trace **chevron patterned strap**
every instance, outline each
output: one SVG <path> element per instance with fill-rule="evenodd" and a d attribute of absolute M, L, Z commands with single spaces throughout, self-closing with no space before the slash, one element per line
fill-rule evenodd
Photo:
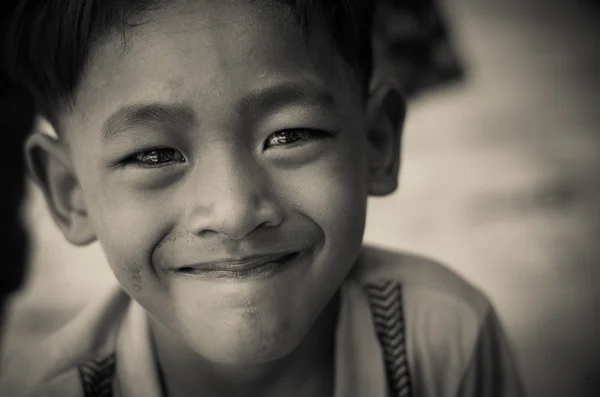
<path fill-rule="evenodd" d="M 372 310 L 375 328 L 384 356 L 388 382 L 392 397 L 412 397 L 411 383 L 405 344 L 405 334 L 402 301 L 402 287 L 400 282 L 389 280 L 383 280 L 379 282 L 366 284 L 364 289 L 368 297 L 369 303 Z"/>
<path fill-rule="evenodd" d="M 106 358 L 91 360 L 79 366 L 79 371 L 84 391 L 85 397 L 112 397 L 113 393 L 112 388 L 116 363 L 114 353 Z"/>

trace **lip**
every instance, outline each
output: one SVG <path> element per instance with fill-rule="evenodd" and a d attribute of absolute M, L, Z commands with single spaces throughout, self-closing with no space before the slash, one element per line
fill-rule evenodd
<path fill-rule="evenodd" d="M 214 261 L 189 265 L 176 269 L 177 273 L 205 278 L 251 278 L 268 276 L 281 270 L 289 264 L 296 261 L 297 258 L 303 256 L 304 252 L 297 251 L 293 252 L 283 252 L 263 255 L 259 255 L 238 259 Z"/>

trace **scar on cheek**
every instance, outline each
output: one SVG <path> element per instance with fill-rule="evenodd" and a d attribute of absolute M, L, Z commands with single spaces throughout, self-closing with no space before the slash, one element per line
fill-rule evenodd
<path fill-rule="evenodd" d="M 142 287 L 142 278 L 141 273 L 142 267 L 139 265 L 133 264 L 135 265 L 131 265 L 130 269 L 130 273 L 131 281 L 134 291 L 138 292 L 141 291 Z"/>

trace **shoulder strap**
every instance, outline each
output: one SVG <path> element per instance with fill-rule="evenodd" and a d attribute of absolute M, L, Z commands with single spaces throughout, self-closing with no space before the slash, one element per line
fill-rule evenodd
<path fill-rule="evenodd" d="M 400 282 L 389 280 L 382 280 L 378 282 L 369 283 L 364 286 L 372 312 L 375 329 L 383 352 L 389 388 L 392 397 L 412 397 L 412 389 L 405 342 L 405 332 L 402 299 L 402 287 Z"/>
<path fill-rule="evenodd" d="M 82 364 L 78 367 L 85 397 L 112 397 L 113 393 L 113 381 L 115 373 L 116 362 L 114 353 L 107 357 L 88 361 Z"/>

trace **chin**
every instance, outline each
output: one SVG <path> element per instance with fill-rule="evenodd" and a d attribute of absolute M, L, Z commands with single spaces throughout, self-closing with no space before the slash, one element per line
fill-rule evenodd
<path fill-rule="evenodd" d="M 308 328 L 296 323 L 292 324 L 287 322 L 269 322 L 269 324 L 248 322 L 240 324 L 235 322 L 223 323 L 219 326 L 213 327 L 210 335 L 190 335 L 192 344 L 196 346 L 196 351 L 206 359 L 220 365 L 243 366 L 249 366 L 265 364 L 282 358 L 293 352 L 301 343 L 304 336 L 304 331 Z"/>
<path fill-rule="evenodd" d="M 203 349 L 202 355 L 207 359 L 220 365 L 235 366 L 253 366 L 265 364 L 276 361 L 286 356 L 291 353 L 297 348 L 301 341 L 288 335 L 284 338 L 278 339 L 274 339 L 267 343 L 265 339 L 256 339 L 238 340 L 234 342 L 229 342 L 223 341 L 218 344 L 212 344 L 209 350 Z"/>

